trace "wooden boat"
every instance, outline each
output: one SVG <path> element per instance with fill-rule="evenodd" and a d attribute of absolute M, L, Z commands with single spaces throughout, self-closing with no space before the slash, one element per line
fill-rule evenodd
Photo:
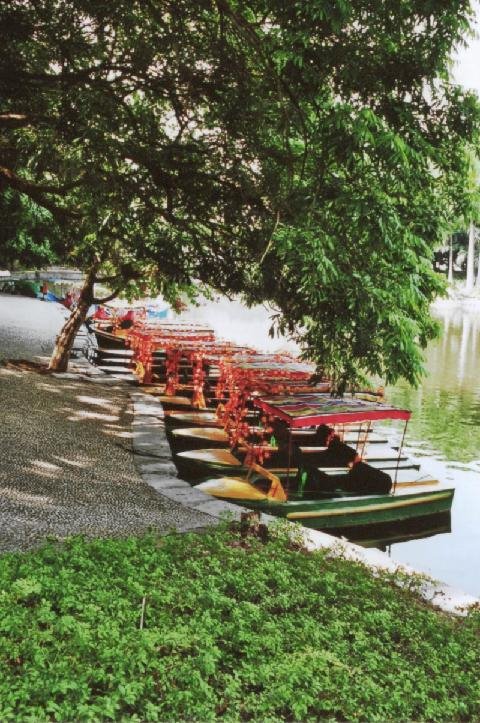
<path fill-rule="evenodd" d="M 221 426 L 211 423 L 207 426 L 199 428 L 185 428 L 169 430 L 168 438 L 173 452 L 179 453 L 183 451 L 189 451 L 197 449 L 219 448 L 223 449 L 229 447 L 229 437 L 227 433 Z"/>
<path fill-rule="evenodd" d="M 246 449 L 242 447 L 225 455 L 225 449 L 232 446 L 226 433 L 212 433 L 203 429 L 202 418 L 209 427 L 220 427 L 220 421 L 210 417 L 189 417 L 185 414 L 180 414 L 167 421 L 169 439 L 174 455 L 174 461 L 181 477 L 191 480 L 213 475 L 218 476 L 238 472 L 239 462 L 248 467 L 249 460 Z M 322 435 L 331 431 L 324 423 L 318 426 L 307 420 L 303 428 L 298 426 L 290 431 L 287 440 L 280 424 L 280 431 L 283 435 L 283 442 L 277 446 L 270 446 L 264 441 L 257 446 L 259 452 L 263 457 L 262 463 L 268 468 L 280 468 L 298 463 L 297 450 L 302 444 L 311 447 L 318 443 L 318 435 L 323 427 Z M 367 439 L 369 445 L 384 444 L 388 441 L 383 435 L 373 434 L 370 424 L 365 427 L 360 423 L 350 423 L 347 419 L 342 421 L 342 438 L 344 442 L 355 445 L 363 455 Z M 296 395 L 292 398 L 322 399 L 324 403 L 332 399 L 328 394 L 313 392 L 306 394 Z M 383 411 L 389 408 L 378 404 L 373 406 L 382 408 L 375 418 L 382 418 Z M 369 404 L 355 397 L 351 404 Z M 197 428 L 192 427 L 192 420 L 200 421 L 201 425 Z M 178 428 L 187 425 L 191 428 Z"/>
<path fill-rule="evenodd" d="M 176 429 L 197 428 L 218 428 L 223 429 L 223 426 L 217 414 L 209 408 L 191 411 L 182 411 L 178 410 L 170 411 L 165 414 L 165 426 L 167 431 L 171 432 Z"/>
<path fill-rule="evenodd" d="M 208 448 L 208 442 L 205 437 L 202 449 L 190 450 L 174 454 L 173 459 L 180 477 L 189 481 L 193 481 L 210 477 L 221 477 L 231 474 L 247 474 L 251 466 L 246 461 L 247 450 L 244 446 L 234 451 L 226 447 L 220 448 L 214 445 L 223 431 L 219 430 L 220 434 L 212 433 L 211 440 L 212 446 Z M 396 451 L 379 446 L 378 449 L 371 450 L 367 458 L 369 463 L 376 467 L 394 470 L 399 462 L 399 468 L 419 469 L 418 463 L 411 461 Z M 288 456 L 285 452 L 272 451 L 271 456 L 265 462 L 265 468 L 276 474 L 282 475 L 289 470 L 293 476 L 297 474 L 298 467 L 288 465 Z M 304 452 L 305 457 L 315 451 L 320 454 L 328 448 L 315 448 Z M 337 472 L 340 468 L 332 463 L 331 473 Z M 348 467 L 342 466 L 340 470 L 344 471 Z M 322 461 L 321 456 L 318 461 L 320 466 Z M 327 465 L 323 469 L 328 470 Z"/>
<path fill-rule="evenodd" d="M 217 417 L 216 424 L 214 415 L 205 420 L 205 425 L 194 427 L 169 428 L 169 440 L 174 454 L 181 455 L 180 465 L 185 469 L 190 466 L 194 475 L 205 470 L 205 464 L 202 455 L 195 454 L 199 450 L 210 448 L 230 448 L 230 440 L 229 436 L 222 426 Z M 315 434 L 302 435 L 298 438 L 293 433 L 292 440 L 296 447 L 314 450 L 325 448 L 315 447 Z M 378 446 L 386 444 L 388 440 L 382 435 L 369 434 L 368 445 Z M 344 443 L 356 445 L 358 440 L 358 435 L 346 433 L 343 438 Z M 281 465 L 288 464 L 288 454 L 284 454 L 285 460 Z M 244 451 L 235 454 L 240 454 L 240 460 L 246 455 Z M 218 432 L 212 433 L 212 428 L 216 428 Z M 270 464 L 265 465 L 270 468 Z M 211 469 L 214 470 L 215 464 Z"/>
<path fill-rule="evenodd" d="M 436 480 L 427 475 L 414 474 L 410 469 L 402 469 L 399 460 L 394 466 L 395 480 L 391 494 L 391 478 L 384 473 L 385 465 L 380 465 L 380 471 L 369 464 L 359 463 L 348 469 L 320 468 L 314 485 L 305 484 L 307 470 L 300 469 L 295 476 L 292 470 L 284 470 L 283 476 L 256 464 L 250 466 L 251 476 L 229 476 L 211 479 L 199 484 L 197 488 L 214 497 L 286 518 L 316 529 L 328 530 L 357 528 L 375 523 L 387 524 L 423 518 L 450 512 L 455 490 L 442 488 Z M 339 402 L 310 396 L 307 401 L 296 397 L 258 400 L 259 406 L 270 414 L 286 419 L 290 427 L 314 424 L 369 421 L 388 418 L 409 420 L 410 412 L 359 400 Z M 384 492 L 372 492 L 386 485 Z"/>
<path fill-rule="evenodd" d="M 162 405 L 163 409 L 165 412 L 181 410 L 192 410 L 192 401 L 191 397 L 180 395 L 161 395 L 156 398 Z"/>
<path fill-rule="evenodd" d="M 169 426 L 173 426 L 176 419 L 171 417 L 171 413 L 178 412 L 185 415 L 190 414 L 195 414 L 199 425 L 203 420 L 198 418 L 200 415 L 213 414 L 219 403 L 219 400 L 212 398 L 206 398 L 207 407 L 195 408 L 189 389 L 182 394 L 176 395 L 167 395 L 163 394 L 158 397 L 158 401 L 162 404 L 164 411 L 168 413 L 165 417 L 168 421 Z"/>
<path fill-rule="evenodd" d="M 211 435 L 204 429 L 187 428 L 173 430 L 168 434 L 172 449 L 174 462 L 181 477 L 188 480 L 200 479 L 209 476 L 221 476 L 248 470 L 249 465 L 246 446 L 233 450 L 228 450 L 229 442 L 227 433 Z M 293 432 L 290 447 L 273 447 L 265 443 L 257 448 L 267 455 L 262 464 L 269 469 L 276 469 L 299 464 L 298 452 L 303 450 L 303 454 L 308 454 L 310 458 L 307 462 L 313 462 L 312 453 L 318 452 L 318 463 L 326 465 L 331 463 L 322 460 L 326 447 L 315 447 L 315 435 L 306 436 L 302 434 L 297 438 Z M 387 439 L 382 435 L 376 435 L 371 432 L 367 434 L 369 449 L 385 446 Z M 359 436 L 357 432 L 344 434 L 344 441 L 357 447 Z M 398 452 L 390 451 L 394 458 L 398 458 Z M 212 444 L 213 439 L 219 440 L 219 444 Z M 367 445 L 362 442 L 363 452 Z"/>
<path fill-rule="evenodd" d="M 115 332 L 112 324 L 102 327 L 97 325 L 93 325 L 92 330 L 97 342 L 98 347 L 99 349 L 108 350 L 118 349 L 125 350 L 128 348 L 126 344 L 125 335 L 121 335 Z"/>
<path fill-rule="evenodd" d="M 409 519 L 426 517 L 450 511 L 455 490 L 438 488 L 434 481 L 419 492 L 413 492 L 405 488 L 398 488 L 395 494 L 351 496 L 338 495 L 327 498 L 304 499 L 291 492 L 283 499 L 278 499 L 280 479 L 272 474 L 270 489 L 266 492 L 256 486 L 256 480 L 251 482 L 245 478 L 237 478 L 231 477 L 214 479 L 198 484 L 196 488 L 217 498 L 301 523 L 312 528 L 326 530 L 353 528 L 373 524 L 396 522 Z"/>
<path fill-rule="evenodd" d="M 176 429 L 197 428 L 203 431 L 205 427 L 217 427 L 223 429 L 224 426 L 217 413 L 210 408 L 204 408 L 191 411 L 176 410 L 168 412 L 165 416 L 165 423 L 167 428 L 171 430 Z M 245 418 L 246 421 L 253 424 L 256 420 L 258 415 L 248 413 Z"/>

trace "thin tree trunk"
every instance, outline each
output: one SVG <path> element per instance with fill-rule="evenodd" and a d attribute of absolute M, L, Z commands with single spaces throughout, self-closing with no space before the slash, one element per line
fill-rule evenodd
<path fill-rule="evenodd" d="M 99 264 L 95 264 L 89 269 L 80 293 L 80 297 L 77 306 L 65 323 L 56 339 L 56 344 L 49 363 L 49 369 L 54 371 L 63 372 L 67 370 L 72 346 L 76 335 L 81 326 L 84 322 L 89 308 L 93 301 L 94 297 L 94 291 L 95 275 Z"/>
<path fill-rule="evenodd" d="M 475 285 L 477 289 L 480 289 L 480 244 L 479 247 L 477 258 L 477 274 L 476 283 Z"/>
<path fill-rule="evenodd" d="M 451 284 L 453 283 L 453 236 L 450 236 L 449 247 L 448 273 L 448 283 Z"/>
<path fill-rule="evenodd" d="M 475 246 L 475 228 L 473 224 L 474 223 L 470 223 L 469 232 L 469 238 L 467 260 L 466 285 L 465 288 L 466 293 L 471 293 L 473 289 L 474 285 L 474 268 Z"/>

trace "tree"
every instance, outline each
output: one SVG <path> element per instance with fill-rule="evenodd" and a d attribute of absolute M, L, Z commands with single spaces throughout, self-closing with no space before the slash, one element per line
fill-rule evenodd
<path fill-rule="evenodd" d="M 449 236 L 449 242 L 448 265 L 448 283 L 451 284 L 453 283 L 453 236 Z"/>
<path fill-rule="evenodd" d="M 475 287 L 477 290 L 480 289 L 480 248 L 478 249 L 477 260 L 477 274 L 475 283 Z"/>
<path fill-rule="evenodd" d="M 467 261 L 466 280 L 465 289 L 466 293 L 470 293 L 473 291 L 475 279 L 474 272 L 475 248 L 475 226 L 471 221 L 469 227 L 468 242 Z"/>
<path fill-rule="evenodd" d="M 93 298 L 93 283 L 103 277 L 116 293 L 136 294 L 148 288 L 172 297 L 181 289 L 193 294 L 199 282 L 227 293 L 242 293 L 248 303 L 269 299 L 279 308 L 273 326 L 292 332 L 327 373 L 353 379 L 366 371 L 415 381 L 422 370 L 420 350 L 436 332 L 427 307 L 443 285 L 431 269 L 432 248 L 448 227 L 447 209 L 465 204 L 466 143 L 476 143 L 479 115 L 477 99 L 448 83 L 449 53 L 469 27 L 470 3 L 458 0 L 439 3 L 350 0 L 345 2 L 266 0 L 239 3 L 234 0 L 95 2 L 91 0 L 16 0 L 0 8 L 0 29 L 4 49 L 0 62 L 0 125 L 3 129 L 0 181 L 5 188 L 47 211 L 53 252 L 87 270 L 79 313 L 68 321 L 50 365 L 64 368 L 72 335 Z"/>
<path fill-rule="evenodd" d="M 0 262 L 2 266 L 25 266 L 29 264 L 40 266 L 56 261 L 57 256 L 54 248 L 56 243 L 55 234 L 56 228 L 52 228 L 50 215 L 48 211 L 35 203 L 30 198 L 20 195 L 11 189 L 5 189 L 0 195 L 0 217 L 3 221 L 0 225 Z"/>
<path fill-rule="evenodd" d="M 467 294 L 472 293 L 475 285 L 475 249 L 476 231 L 475 226 L 479 219 L 480 207 L 479 161 L 473 149 L 469 152 L 469 171 L 466 180 L 467 203 L 464 209 L 463 219 L 465 226 L 468 225 L 468 241 L 466 263 L 466 275 L 465 290 Z"/>

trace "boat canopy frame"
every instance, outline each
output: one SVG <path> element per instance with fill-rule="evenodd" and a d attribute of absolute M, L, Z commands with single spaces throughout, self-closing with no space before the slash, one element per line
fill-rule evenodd
<path fill-rule="evenodd" d="M 393 484 L 393 494 L 396 489 L 400 461 L 405 439 L 408 422 L 411 416 L 410 410 L 403 409 L 380 402 L 373 402 L 355 398 L 339 398 L 323 393 L 311 393 L 307 394 L 273 396 L 269 398 L 259 397 L 253 398 L 254 405 L 260 408 L 267 415 L 278 418 L 286 422 L 289 428 L 289 468 L 291 458 L 292 440 L 291 435 L 292 429 L 312 426 L 329 425 L 361 424 L 368 423 L 369 429 L 372 421 L 403 420 L 405 423 L 398 451 L 398 455 Z"/>

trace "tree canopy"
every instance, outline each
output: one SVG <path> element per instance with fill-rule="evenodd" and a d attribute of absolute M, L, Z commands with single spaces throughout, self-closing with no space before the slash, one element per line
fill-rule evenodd
<path fill-rule="evenodd" d="M 449 55 L 468 30 L 471 6 L 463 0 L 338 0 L 334 4 L 325 0 L 175 0 L 13 0 L 0 6 L 0 34 L 3 50 L 0 60 L 0 181 L 2 214 L 8 216 L 8 233 L 0 235 L 0 258 L 22 248 L 25 256 L 63 259 L 109 281 L 113 292 L 159 291 L 171 299 L 182 289 L 193 294 L 201 283 L 228 294 L 241 293 L 247 303 L 269 300 L 278 310 L 274 326 L 292 333 L 325 372 L 352 379 L 365 372 L 416 381 L 421 369 L 421 349 L 436 331 L 427 309 L 443 283 L 432 269 L 432 249 L 468 202 L 465 180 L 468 169 L 468 149 L 476 145 L 480 115 L 476 98 L 450 83 Z"/>

